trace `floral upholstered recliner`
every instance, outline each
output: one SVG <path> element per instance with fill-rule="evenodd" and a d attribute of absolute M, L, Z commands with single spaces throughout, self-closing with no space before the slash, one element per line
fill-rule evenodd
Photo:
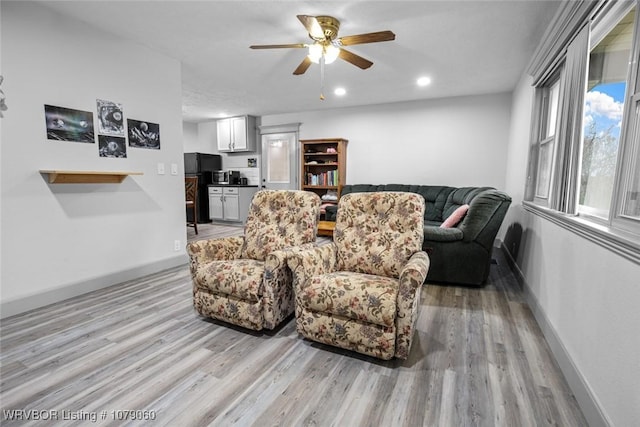
<path fill-rule="evenodd" d="M 350 193 L 340 198 L 333 243 L 306 250 L 296 249 L 289 257 L 289 265 L 293 273 L 296 296 L 296 324 L 298 332 L 309 339 L 387 360 L 396 357 L 404 360 L 408 357 L 419 307 L 421 288 L 429 269 L 429 258 L 422 248 L 425 201 L 423 197 L 415 193 L 395 192 Z"/>
<path fill-rule="evenodd" d="M 287 257 L 293 247 L 313 247 L 316 237 L 320 203 L 320 198 L 312 192 L 263 190 L 255 194 L 252 200 L 243 236 L 197 241 L 187 246 L 193 283 L 194 307 L 201 315 L 224 321 L 254 330 L 273 329 L 294 311 L 294 302 L 290 271 L 287 265 Z"/>

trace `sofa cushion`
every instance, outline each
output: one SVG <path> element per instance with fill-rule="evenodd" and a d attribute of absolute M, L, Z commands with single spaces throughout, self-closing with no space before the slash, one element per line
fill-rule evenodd
<path fill-rule="evenodd" d="M 300 290 L 301 295 L 296 296 L 308 310 L 317 312 L 328 313 L 338 316 L 384 326 L 391 326 L 395 325 L 396 303 L 398 291 L 398 280 L 386 277 L 341 271 L 312 277 L 305 287 Z"/>
<path fill-rule="evenodd" d="M 443 220 L 447 218 L 460 206 L 466 204 L 470 205 L 473 199 L 482 192 L 490 188 L 491 187 L 463 187 L 455 189 L 448 196 L 444 206 L 442 216 Z"/>
<path fill-rule="evenodd" d="M 445 203 L 449 195 L 456 188 L 444 186 L 433 186 L 423 185 L 416 187 L 415 192 L 421 195 L 425 198 L 426 206 L 424 217 L 425 221 L 433 221 L 442 222 L 445 217 L 443 217 L 443 211 Z"/>

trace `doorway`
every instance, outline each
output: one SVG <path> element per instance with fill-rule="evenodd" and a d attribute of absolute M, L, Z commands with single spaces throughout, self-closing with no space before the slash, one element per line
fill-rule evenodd
<path fill-rule="evenodd" d="M 298 137 L 299 123 L 294 124 L 271 126 L 260 126 L 262 150 L 262 188 L 274 190 L 296 190 L 300 188 L 299 183 L 299 146 Z"/>

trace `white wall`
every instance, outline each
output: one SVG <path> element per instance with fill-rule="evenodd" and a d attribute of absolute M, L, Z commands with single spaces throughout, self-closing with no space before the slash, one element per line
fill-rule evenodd
<path fill-rule="evenodd" d="M 604 422 L 614 426 L 636 425 L 640 416 L 640 342 L 638 338 L 640 289 L 640 266 L 523 209 L 522 204 L 526 175 L 531 106 L 533 95 L 530 78 L 523 77 L 513 95 L 513 107 L 507 164 L 507 191 L 515 200 L 503 226 L 508 249 L 517 248 L 514 256 L 523 275 L 533 310 L 588 419 L 596 426 Z M 521 229 L 521 238 L 514 236 Z"/>
<path fill-rule="evenodd" d="M 386 104 L 363 107 L 262 116 L 262 125 L 272 125 L 301 122 L 300 139 L 342 137 L 349 140 L 347 159 L 347 184 L 385 184 L 390 183 L 461 186 L 492 186 L 502 190 L 505 186 L 505 170 L 510 116 L 511 94 L 486 95 Z"/>
<path fill-rule="evenodd" d="M 183 122 L 183 142 L 184 152 L 198 152 L 211 153 L 208 147 L 201 147 L 198 138 L 198 123 Z M 206 149 L 209 151 L 202 151 Z"/>
<path fill-rule="evenodd" d="M 182 165 L 181 78 L 179 62 L 57 14 L 35 3 L 2 2 L 1 49 L 5 91 L 9 107 L 2 121 L 1 138 L 2 243 L 1 302 L 3 316 L 154 271 L 173 266 L 186 260 L 184 249 L 174 251 L 175 239 L 184 247 L 186 236 Z M 99 158 L 97 145 L 47 140 L 43 105 L 48 104 L 93 112 L 96 127 L 96 98 L 122 103 L 125 118 L 147 120 L 160 125 L 161 150 L 127 148 L 127 159 Z M 143 176 L 128 177 L 122 184 L 49 184 L 39 169 L 102 170 L 123 170 L 144 172 Z M 171 162 L 179 165 L 179 174 L 174 176 L 169 173 Z M 165 163 L 167 174 L 157 175 L 157 163 Z"/>

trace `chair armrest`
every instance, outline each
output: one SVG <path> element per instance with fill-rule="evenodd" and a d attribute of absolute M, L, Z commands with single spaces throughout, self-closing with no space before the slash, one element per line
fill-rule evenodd
<path fill-rule="evenodd" d="M 430 259 L 425 251 L 418 251 L 413 254 L 407 263 L 403 268 L 400 274 L 400 284 L 399 297 L 409 297 L 413 294 L 415 289 L 421 286 L 425 280 L 429 269 Z M 407 294 L 402 294 L 405 287 Z"/>
<path fill-rule="evenodd" d="M 186 248 L 190 259 L 190 266 L 192 273 L 195 272 L 198 265 L 216 260 L 230 260 L 240 258 L 241 250 L 245 237 L 237 236 L 223 238 L 197 241 L 189 243 Z"/>
<path fill-rule="evenodd" d="M 294 248 L 287 248 L 269 253 L 266 257 L 264 265 L 264 273 L 262 285 L 262 294 L 264 327 L 268 329 L 273 329 L 289 316 L 294 310 L 294 295 L 292 281 L 292 273 L 288 266 L 288 258 L 294 249 L 304 250 L 313 248 L 316 243 L 307 243 Z"/>
<path fill-rule="evenodd" d="M 429 269 L 430 261 L 427 253 L 422 250 L 413 254 L 400 273 L 399 284 L 399 290 L 397 300 L 396 325 L 397 332 L 396 339 L 396 351 L 395 356 L 401 359 L 406 359 L 410 350 L 415 328 L 415 324 L 418 314 L 418 307 L 420 303 L 420 293 Z"/>
<path fill-rule="evenodd" d="M 268 254 L 265 260 L 265 280 L 269 281 L 280 276 L 290 270 L 288 264 L 288 260 L 294 251 L 307 251 L 315 248 L 316 243 L 307 243 L 294 247 L 292 247 L 274 251 Z"/>
<path fill-rule="evenodd" d="M 329 273 L 337 270 L 337 249 L 334 243 L 330 243 L 326 245 L 317 246 L 312 249 L 305 250 L 296 248 L 291 250 L 288 256 L 288 265 L 292 273 L 293 277 L 294 288 L 307 282 L 308 279 L 316 275 Z"/>

